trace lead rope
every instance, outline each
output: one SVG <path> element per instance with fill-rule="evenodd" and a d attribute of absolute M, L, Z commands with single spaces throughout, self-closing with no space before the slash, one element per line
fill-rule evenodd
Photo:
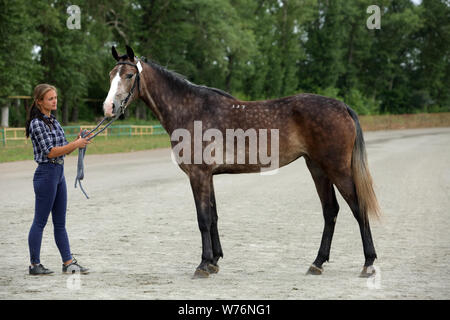
<path fill-rule="evenodd" d="M 77 188 L 77 184 L 79 184 L 81 190 L 88 200 L 89 198 L 82 185 L 80 181 L 84 179 L 84 157 L 86 152 L 87 146 L 83 148 L 79 148 L 78 156 L 77 169 L 77 175 L 75 181 L 74 187 Z M 97 132 L 91 137 L 88 138 L 88 141 L 92 139 L 109 127 L 114 121 L 118 119 L 123 112 L 123 109 L 121 105 L 120 113 L 105 125 L 102 129 Z M 100 127 L 101 124 L 108 118 L 106 117 L 101 120 L 101 121 L 92 131 L 84 130 L 80 133 L 80 137 L 83 138 L 87 137 Z"/>

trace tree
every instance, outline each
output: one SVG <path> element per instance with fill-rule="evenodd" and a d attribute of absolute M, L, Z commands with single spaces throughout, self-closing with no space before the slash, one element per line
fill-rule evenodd
<path fill-rule="evenodd" d="M 102 113 L 101 103 L 83 103 L 85 97 L 103 99 L 109 87 L 108 73 L 115 63 L 110 54 L 111 45 L 116 45 L 121 53 L 125 44 L 132 46 L 138 56 L 144 55 L 165 67 L 185 75 L 192 82 L 220 88 L 242 99 L 255 100 L 281 97 L 301 92 L 320 93 L 341 99 L 361 113 L 391 113 L 450 110 L 450 66 L 449 62 L 450 8 L 447 0 L 423 0 L 419 6 L 408 0 L 379 0 L 377 4 L 381 10 L 381 29 L 369 30 L 366 25 L 368 6 L 374 4 L 369 0 L 165 0 L 80 0 L 76 3 L 81 9 L 81 29 L 70 30 L 66 27 L 68 0 L 35 0 L 32 6 L 24 0 L 0 0 L 0 28 L 2 40 L 0 44 L 0 105 L 5 108 L 11 102 L 4 98 L 10 95 L 30 95 L 33 88 L 39 82 L 53 83 L 58 88 L 63 122 L 92 119 Z M 135 110 L 137 118 L 147 113 L 138 103 L 131 105 L 129 111 Z"/>
<path fill-rule="evenodd" d="M 300 69 L 301 87 L 314 92 L 319 88 L 337 87 L 339 77 L 344 73 L 345 67 L 343 62 L 345 53 L 343 42 L 345 33 L 345 27 L 342 0 L 334 1 L 318 0 L 315 6 L 315 18 L 306 24 L 307 40 L 305 44 L 306 58 L 302 63 Z"/>
<path fill-rule="evenodd" d="M 258 48 L 257 53 L 254 57 L 254 73 L 249 76 L 246 82 L 246 89 L 252 98 L 257 99 L 261 99 L 270 97 L 274 98 L 293 94 L 298 92 L 301 79 L 298 71 L 301 61 L 305 59 L 304 40 L 306 37 L 306 31 L 303 25 L 311 20 L 313 11 L 312 7 L 314 1 L 304 0 L 298 0 L 280 1 L 272 0 L 264 1 L 257 1 L 254 11 L 254 32 Z"/>
<path fill-rule="evenodd" d="M 21 0 L 16 1 L 4 0 L 0 0 L 0 35 L 1 39 L 0 46 L 0 105 L 2 106 L 4 114 L 7 115 L 10 101 L 6 97 L 13 95 L 31 95 L 35 80 L 39 75 L 41 71 L 40 67 L 35 61 L 38 54 L 34 45 L 34 41 L 40 37 L 39 33 L 34 29 L 34 23 L 36 18 L 29 6 L 27 1 Z M 8 125 L 7 118 L 1 123 Z"/>
<path fill-rule="evenodd" d="M 67 9 L 71 3 L 63 1 L 55 3 L 49 7 L 47 1 L 41 1 L 36 4 L 39 8 L 43 15 L 38 26 L 39 30 L 43 36 L 39 44 L 41 48 L 41 57 L 40 62 L 44 69 L 43 79 L 40 81 L 52 83 L 59 89 L 59 96 L 62 103 L 62 123 L 67 124 L 70 116 L 71 121 L 77 122 L 79 113 L 83 98 L 87 96 L 88 91 L 89 75 L 95 73 L 95 70 L 100 64 L 98 45 L 100 42 L 92 35 L 92 17 L 89 12 L 81 11 L 81 29 L 69 29 L 66 24 L 68 18 Z M 80 1 L 79 6 L 84 9 L 86 2 Z M 93 113 L 85 109 L 83 110 L 88 113 L 85 116 Z"/>
<path fill-rule="evenodd" d="M 384 13 L 381 19 L 381 29 L 376 31 L 372 51 L 371 60 L 367 62 L 368 69 L 372 76 L 372 85 L 378 97 L 382 102 L 380 111 L 383 113 L 387 112 L 392 113 L 401 113 L 412 112 L 410 101 L 411 88 L 410 87 L 410 79 L 413 69 L 417 63 L 414 57 L 414 53 L 416 45 L 414 38 L 414 34 L 420 29 L 421 23 L 418 8 L 414 6 L 412 2 L 408 0 L 393 0 L 395 1 L 383 2 L 385 5 L 383 8 Z"/>
<path fill-rule="evenodd" d="M 448 1 L 432 0 L 424 0 L 419 8 L 421 20 L 423 24 L 416 34 L 416 55 L 417 65 L 412 72 L 414 75 L 411 79 L 411 84 L 414 90 L 411 103 L 415 105 L 417 109 L 427 111 L 427 107 L 434 105 L 438 107 L 437 110 L 441 109 L 450 111 L 450 69 L 449 65 L 450 55 L 450 17 L 450 5 Z"/>

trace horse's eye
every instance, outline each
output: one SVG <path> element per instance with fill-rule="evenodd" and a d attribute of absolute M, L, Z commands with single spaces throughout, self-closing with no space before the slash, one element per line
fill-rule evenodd
<path fill-rule="evenodd" d="M 126 79 L 131 79 L 133 76 L 133 74 L 127 74 L 126 77 Z"/>

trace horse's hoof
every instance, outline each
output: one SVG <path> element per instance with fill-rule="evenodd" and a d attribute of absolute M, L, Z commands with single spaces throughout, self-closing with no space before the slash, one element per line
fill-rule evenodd
<path fill-rule="evenodd" d="M 361 272 L 359 277 L 364 278 L 368 278 L 376 274 L 376 271 L 373 265 L 365 267 L 363 267 L 363 270 Z"/>
<path fill-rule="evenodd" d="M 197 268 L 193 276 L 193 279 L 195 279 L 208 278 L 209 276 L 209 272 L 205 270 L 198 268 Z"/>
<path fill-rule="evenodd" d="M 312 264 L 307 272 L 307 275 L 321 275 L 323 272 L 323 268 L 320 268 L 316 266 L 313 264 Z"/>
<path fill-rule="evenodd" d="M 218 273 L 219 271 L 219 267 L 218 265 L 208 264 L 207 269 L 210 274 Z"/>

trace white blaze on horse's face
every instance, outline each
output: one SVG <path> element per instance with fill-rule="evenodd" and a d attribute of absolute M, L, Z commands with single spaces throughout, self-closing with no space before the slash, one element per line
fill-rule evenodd
<path fill-rule="evenodd" d="M 105 116 L 112 117 L 113 115 L 113 103 L 117 90 L 120 80 L 119 72 L 117 72 L 115 76 L 111 82 L 110 89 L 106 98 L 103 105 L 104 113 Z"/>
<path fill-rule="evenodd" d="M 129 89 L 127 85 L 125 80 L 120 76 L 121 66 L 119 66 L 114 77 L 112 79 L 109 91 L 103 105 L 104 115 L 108 117 L 112 117 L 118 110 L 120 104 L 125 98 Z"/>

